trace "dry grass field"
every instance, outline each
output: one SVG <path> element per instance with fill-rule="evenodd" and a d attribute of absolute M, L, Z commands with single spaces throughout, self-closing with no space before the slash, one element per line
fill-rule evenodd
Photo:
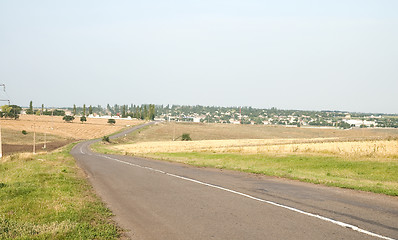
<path fill-rule="evenodd" d="M 375 128 L 363 129 L 355 129 L 345 130 L 341 129 L 296 127 L 273 126 L 261 125 L 244 125 L 222 124 L 209 124 L 187 123 L 160 123 L 136 134 L 128 136 L 127 141 L 134 142 L 168 141 L 178 137 L 185 133 L 189 133 L 193 141 L 202 140 L 214 140 L 237 139 L 302 139 L 325 138 L 330 138 L 344 140 L 379 139 L 398 138 L 398 129 L 379 129 Z"/>
<path fill-rule="evenodd" d="M 61 116 L 43 116 L 25 115 L 21 115 L 19 120 L 1 120 L 0 125 L 4 128 L 20 131 L 25 130 L 32 133 L 35 125 L 36 132 L 56 135 L 67 138 L 78 139 L 88 139 L 97 138 L 106 135 L 108 135 L 120 130 L 128 125 L 135 125 L 140 123 L 142 121 L 132 120 L 116 120 L 116 125 L 111 125 L 107 123 L 107 119 L 101 119 L 87 118 L 87 122 L 82 124 L 77 117 L 72 123 L 67 123 L 63 121 Z"/>
<path fill-rule="evenodd" d="M 135 134 L 129 136 L 119 144 L 111 147 L 114 150 L 134 154 L 142 154 L 162 152 L 166 153 L 189 152 L 233 153 L 252 154 L 321 154 L 336 155 L 348 157 L 398 157 L 398 129 L 358 129 L 344 130 L 340 129 L 308 128 L 287 127 L 279 126 L 263 126 L 243 125 L 176 123 L 161 123 Z M 189 133 L 194 141 L 172 141 L 173 137 L 176 138 L 183 133 Z"/>
<path fill-rule="evenodd" d="M 44 146 L 44 142 L 47 142 L 48 151 L 76 140 L 97 138 L 114 133 L 130 125 L 135 125 L 141 123 L 141 121 L 133 120 L 116 120 L 116 125 L 111 125 L 107 123 L 107 119 L 97 119 L 87 118 L 87 122 L 82 124 L 77 117 L 73 123 L 67 123 L 63 121 L 61 116 L 45 116 L 21 115 L 19 120 L 4 119 L 0 119 L 0 125 L 1 125 L 3 149 L 5 154 L 13 152 L 31 151 L 33 144 L 33 132 L 36 131 L 36 138 L 37 150 L 40 150 Z M 27 131 L 26 135 L 22 134 L 22 130 Z"/>
<path fill-rule="evenodd" d="M 398 159 L 398 140 L 392 140 L 355 141 L 337 141 L 331 138 L 325 139 L 314 138 L 316 139 L 257 139 L 213 140 L 189 141 L 168 141 L 146 142 L 140 142 L 133 144 L 125 144 L 112 146 L 111 149 L 132 154 L 141 154 L 156 153 L 160 152 L 165 153 L 192 152 L 231 153 L 250 154 L 270 154 L 274 155 L 299 154 L 318 154 L 335 155 L 356 158 L 360 157 L 385 158 L 393 158 Z"/>

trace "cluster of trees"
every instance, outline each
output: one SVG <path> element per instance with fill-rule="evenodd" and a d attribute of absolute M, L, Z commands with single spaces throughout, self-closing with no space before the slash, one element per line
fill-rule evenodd
<path fill-rule="evenodd" d="M 381 127 L 398 128 L 398 117 L 387 117 L 389 118 L 384 118 L 376 120 L 377 126 L 380 127 Z"/>
<path fill-rule="evenodd" d="M 20 106 L 14 105 L 4 105 L 2 106 L 1 107 L 0 117 L 2 118 L 9 118 L 18 119 L 22 109 Z"/>
<path fill-rule="evenodd" d="M 30 100 L 29 107 L 26 111 L 26 114 L 34 115 L 32 114 L 41 115 L 59 116 L 65 116 L 65 111 L 63 110 L 57 109 L 49 111 L 48 109 L 45 109 L 44 104 L 41 105 L 41 109 L 37 109 L 36 112 L 33 107 L 33 102 L 31 101 Z"/>
<path fill-rule="evenodd" d="M 135 104 L 127 105 L 120 105 L 116 104 L 112 106 L 108 103 L 105 109 L 101 105 L 93 106 L 86 107 L 85 103 L 82 107 L 78 107 L 74 104 L 72 108 L 68 108 L 72 113 L 73 116 L 79 115 L 84 116 L 88 116 L 94 114 L 101 115 L 105 115 L 118 116 L 124 118 L 129 117 L 146 120 L 154 120 L 156 113 L 156 107 L 154 104 L 150 104 L 134 105 Z"/>
<path fill-rule="evenodd" d="M 119 116 L 123 118 L 129 117 L 134 118 L 145 120 L 152 120 L 155 118 L 156 112 L 156 108 L 154 104 L 147 104 L 137 105 L 131 104 L 130 106 L 126 105 L 122 105 L 120 106 L 116 104 L 112 107 L 108 103 L 106 108 L 107 112 L 111 114 L 112 116 L 115 115 Z"/>

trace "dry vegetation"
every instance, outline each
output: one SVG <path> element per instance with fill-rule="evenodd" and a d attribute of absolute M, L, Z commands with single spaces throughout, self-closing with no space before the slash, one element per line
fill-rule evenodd
<path fill-rule="evenodd" d="M 162 152 L 166 153 L 187 152 L 201 152 L 224 153 L 262 154 L 296 154 L 300 153 L 305 154 L 321 154 L 336 155 L 348 157 L 368 157 L 391 158 L 398 158 L 398 140 L 382 140 L 372 141 L 334 142 L 330 141 L 335 139 L 245 139 L 240 140 L 207 140 L 187 142 L 177 141 L 144 142 L 133 144 L 116 145 L 112 147 L 115 150 L 133 154 L 142 154 Z M 319 142 L 328 140 L 330 142 Z"/>
<path fill-rule="evenodd" d="M 290 127 L 278 126 L 254 125 L 214 124 L 182 123 L 161 123 L 137 134 L 130 135 L 127 140 L 134 142 L 168 141 L 185 133 L 189 133 L 193 141 L 200 140 L 213 140 L 236 139 L 302 139 L 325 138 L 330 138 L 343 140 L 355 140 L 368 139 L 370 140 L 377 139 L 398 138 L 398 129 L 379 129 L 375 128 L 363 129 L 351 129 L 349 130 L 325 128 Z"/>
<path fill-rule="evenodd" d="M 65 123 L 60 116 L 43 116 L 21 115 L 19 120 L 3 119 L 0 120 L 3 149 L 3 154 L 9 154 L 17 152 L 33 151 L 33 132 L 36 131 L 36 151 L 50 151 L 74 141 L 82 139 L 86 139 L 97 138 L 114 133 L 129 125 L 135 125 L 140 123 L 142 121 L 124 120 L 117 120 L 115 125 L 111 125 L 107 123 L 107 119 L 94 119 L 88 118 L 86 123 L 82 124 L 78 119 L 71 123 Z M 27 131 L 26 135 L 22 134 L 22 130 Z M 43 150 L 45 142 L 46 148 Z"/>
<path fill-rule="evenodd" d="M 35 130 L 39 133 L 45 133 L 58 136 L 62 138 L 73 139 L 89 139 L 101 137 L 105 135 L 108 135 L 120 130 L 128 125 L 135 125 L 140 123 L 142 121 L 130 120 L 116 120 L 116 125 L 111 125 L 107 123 L 107 119 L 97 119 L 87 118 L 87 122 L 82 124 L 77 117 L 72 123 L 65 123 L 60 116 L 43 116 L 25 115 L 21 115 L 19 120 L 1 120 L 0 124 L 3 129 L 9 129 L 17 131 L 19 134 L 23 129 L 31 133 Z"/>
<path fill-rule="evenodd" d="M 163 123 L 124 139 L 127 144 L 113 146 L 114 150 L 135 154 L 141 154 L 161 152 L 169 153 L 182 152 L 202 152 L 225 153 L 264 154 L 327 154 L 351 157 L 381 157 L 394 158 L 398 157 L 398 141 L 393 139 L 398 138 L 398 130 L 394 129 L 353 129 L 349 130 L 333 129 L 305 128 L 273 126 L 234 125 L 218 124 L 189 124 Z M 188 142 L 176 141 L 171 141 L 172 137 L 179 137 L 183 133 L 190 133 L 192 138 L 197 141 Z M 249 136 L 251 139 L 244 139 Z"/>

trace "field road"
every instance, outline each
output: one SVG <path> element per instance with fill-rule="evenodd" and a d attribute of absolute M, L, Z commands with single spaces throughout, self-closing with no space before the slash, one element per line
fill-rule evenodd
<path fill-rule="evenodd" d="M 398 239 L 398 198 L 343 189 L 334 188 L 251 174 L 215 169 L 200 168 L 179 164 L 128 156 L 107 155 L 95 153 L 89 149 L 89 145 L 97 140 L 92 140 L 77 144 L 71 151 L 80 166 L 87 174 L 95 190 L 115 215 L 115 219 L 120 226 L 128 230 L 127 235 L 133 239 L 303 239 Z M 122 136 L 127 133 L 122 132 L 116 136 Z M 140 126 L 128 130 L 137 130 Z"/>

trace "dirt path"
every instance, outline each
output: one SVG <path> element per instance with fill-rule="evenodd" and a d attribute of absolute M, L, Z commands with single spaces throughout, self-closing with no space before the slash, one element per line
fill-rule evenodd
<path fill-rule="evenodd" d="M 3 155 L 9 155 L 14 153 L 25 152 L 32 152 L 33 150 L 33 145 L 29 145 L 9 144 L 3 144 L 2 147 L 3 151 Z M 44 144 L 36 144 L 36 152 L 38 152 L 51 151 L 66 145 L 77 140 L 69 139 L 71 140 L 56 141 L 52 142 L 48 142 L 46 145 L 46 149 L 43 149 Z"/>

